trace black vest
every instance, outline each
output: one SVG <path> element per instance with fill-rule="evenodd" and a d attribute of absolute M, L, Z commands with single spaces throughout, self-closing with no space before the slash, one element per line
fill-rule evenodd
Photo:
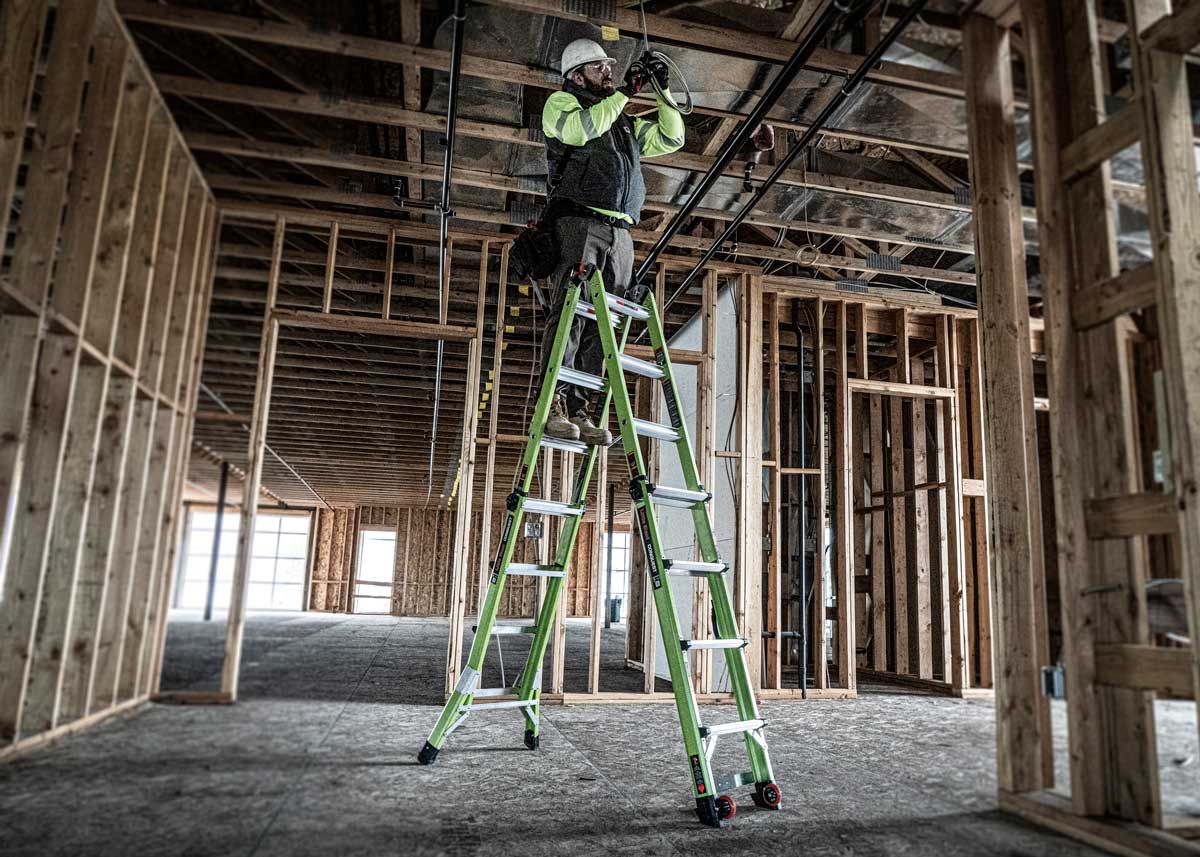
<path fill-rule="evenodd" d="M 548 176 L 548 209 L 552 209 L 554 202 L 560 201 L 626 213 L 637 224 L 645 198 L 645 187 L 640 165 L 640 146 L 635 136 L 632 119 L 622 113 L 607 132 L 580 147 L 570 146 L 547 136 L 546 149 Z M 602 100 L 567 80 L 563 89 L 576 97 L 585 110 Z"/>

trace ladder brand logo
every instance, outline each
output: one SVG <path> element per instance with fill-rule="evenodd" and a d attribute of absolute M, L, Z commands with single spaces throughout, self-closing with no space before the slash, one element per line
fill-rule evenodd
<path fill-rule="evenodd" d="M 699 755 L 691 755 L 690 759 L 697 794 L 707 795 L 707 790 Z"/>
<path fill-rule="evenodd" d="M 491 584 L 497 583 L 503 555 L 513 527 L 515 516 L 511 514 L 506 515 L 505 527 L 500 542 L 500 546 L 494 562 L 492 568 L 490 579 Z"/>
<path fill-rule="evenodd" d="M 664 394 L 672 427 L 678 430 L 682 424 L 679 413 L 678 406 L 678 401 L 671 378 L 667 377 L 663 381 Z"/>
<path fill-rule="evenodd" d="M 662 583 L 658 560 L 654 550 L 648 523 L 645 506 L 638 507 L 638 515 L 639 529 L 642 539 L 646 558 L 651 574 L 653 589 L 661 589 Z"/>

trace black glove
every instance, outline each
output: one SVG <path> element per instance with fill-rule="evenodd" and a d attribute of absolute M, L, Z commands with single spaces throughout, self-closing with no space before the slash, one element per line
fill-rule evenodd
<path fill-rule="evenodd" d="M 645 68 L 640 61 L 636 61 L 630 65 L 625 75 L 623 84 L 616 90 L 623 93 L 630 98 L 639 93 L 642 88 L 645 84 L 647 79 L 647 73 Z"/>
<path fill-rule="evenodd" d="M 669 92 L 669 69 L 667 65 L 663 60 L 652 56 L 646 64 L 649 73 L 653 78 L 662 92 Z"/>

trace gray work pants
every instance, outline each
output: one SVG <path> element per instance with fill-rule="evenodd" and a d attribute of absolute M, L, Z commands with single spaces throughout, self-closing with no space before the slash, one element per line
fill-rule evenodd
<path fill-rule="evenodd" d="M 632 239 L 629 230 L 611 226 L 595 218 L 565 216 L 557 219 L 554 228 L 561 252 L 560 262 L 551 279 L 556 288 L 554 304 L 542 341 L 542 375 L 556 334 L 559 315 L 569 276 L 582 264 L 595 264 L 600 271 L 606 292 L 624 298 L 629 287 L 632 273 L 633 254 Z M 602 374 L 603 352 L 595 323 L 575 315 L 572 322 L 562 365 L 579 371 L 597 375 Z M 572 385 L 559 384 L 557 392 L 566 398 L 568 414 L 589 410 L 589 391 Z"/>

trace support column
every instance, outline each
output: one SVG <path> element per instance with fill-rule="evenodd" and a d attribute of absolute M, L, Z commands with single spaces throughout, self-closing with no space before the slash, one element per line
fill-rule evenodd
<path fill-rule="evenodd" d="M 990 528 L 995 546 L 992 555 L 995 645 L 1008 663 L 996 673 L 998 780 L 1001 791 L 1027 792 L 1052 785 L 1052 753 L 1048 704 L 1039 687 L 1045 606 L 1036 454 L 1028 302 L 1015 144 L 1014 105 L 1009 34 L 989 18 L 971 14 L 964 23 L 964 79 L 967 85 L 970 160 L 975 222 L 980 328 L 983 359 L 983 397 L 988 429 Z"/>

